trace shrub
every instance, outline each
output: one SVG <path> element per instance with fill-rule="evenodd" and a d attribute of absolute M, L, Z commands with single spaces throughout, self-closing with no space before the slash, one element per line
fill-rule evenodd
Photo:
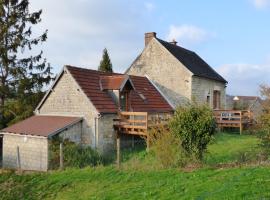
<path fill-rule="evenodd" d="M 55 169 L 59 168 L 60 153 L 60 149 L 59 147 L 61 141 L 63 144 L 63 161 L 64 167 L 71 167 L 82 168 L 88 166 L 95 166 L 101 163 L 102 159 L 98 152 L 94 150 L 90 147 L 84 147 L 68 140 L 66 140 L 62 141 L 61 138 L 55 138 L 50 144 L 50 167 L 51 169 Z"/>
<path fill-rule="evenodd" d="M 258 121 L 259 131 L 259 135 L 261 138 L 261 146 L 263 150 L 263 152 L 268 158 L 270 154 L 270 86 L 265 85 L 261 85 L 260 87 L 260 91 L 261 95 L 264 99 L 263 104 L 262 102 L 263 110 L 261 116 L 260 116 Z"/>
<path fill-rule="evenodd" d="M 213 135 L 215 131 L 215 121 L 214 116 L 212 110 L 208 106 L 204 105 L 191 104 L 184 107 L 179 107 L 176 111 L 174 116 L 169 124 L 171 132 L 178 137 L 179 137 L 182 143 L 182 146 L 186 151 L 188 153 L 195 156 L 196 158 L 201 160 L 209 142 L 210 142 Z"/>
<path fill-rule="evenodd" d="M 182 167 L 186 165 L 188 161 L 186 153 L 184 149 L 182 148 L 180 139 L 178 138 L 174 135 L 169 132 L 167 128 L 163 127 L 159 127 L 161 128 L 152 129 L 149 134 L 150 143 L 151 151 L 153 151 L 157 160 L 157 163 L 161 165 L 163 168 L 176 167 Z"/>

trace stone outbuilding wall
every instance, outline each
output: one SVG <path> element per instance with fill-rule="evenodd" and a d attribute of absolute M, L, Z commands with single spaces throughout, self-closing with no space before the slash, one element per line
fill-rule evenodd
<path fill-rule="evenodd" d="M 18 154 L 20 162 L 21 169 L 26 170 L 43 171 L 47 171 L 48 167 L 48 141 L 46 137 L 31 136 L 23 135 L 8 134 L 4 134 L 3 141 L 3 168 L 10 168 L 15 169 L 19 167 L 17 160 Z M 19 155 L 17 152 L 17 147 L 19 150 Z"/>
<path fill-rule="evenodd" d="M 49 162 L 50 140 L 53 140 L 53 136 L 52 138 L 43 137 L 39 136 L 21 135 L 17 134 L 3 133 L 3 167 L 6 168 L 16 169 L 19 168 L 18 161 L 18 152 L 17 148 L 19 149 L 19 153 L 20 167 L 22 170 L 45 171 L 49 170 Z M 82 125 L 81 121 L 65 129 L 58 134 L 62 139 L 67 139 L 78 144 L 81 144 Z"/>

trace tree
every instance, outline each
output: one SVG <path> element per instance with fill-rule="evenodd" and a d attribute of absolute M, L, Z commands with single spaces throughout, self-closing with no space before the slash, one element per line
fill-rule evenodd
<path fill-rule="evenodd" d="M 32 103 L 32 105 L 36 104 L 41 98 L 32 98 L 40 95 L 45 84 L 49 84 L 52 78 L 51 67 L 42 56 L 43 52 L 41 51 L 36 55 L 31 55 L 31 51 L 33 47 L 46 41 L 47 37 L 47 30 L 39 36 L 35 37 L 32 36 L 32 26 L 38 24 L 41 20 L 41 10 L 31 13 L 29 11 L 29 0 L 0 0 L 0 100 L 1 122 L 2 126 L 6 126 L 7 120 L 4 114 L 11 113 L 16 114 L 11 110 L 7 110 L 15 101 L 17 105 L 21 103 L 25 104 Z"/>
<path fill-rule="evenodd" d="M 103 51 L 102 61 L 101 59 L 100 64 L 98 68 L 99 71 L 108 72 L 113 72 L 112 65 L 107 49 L 105 48 Z"/>

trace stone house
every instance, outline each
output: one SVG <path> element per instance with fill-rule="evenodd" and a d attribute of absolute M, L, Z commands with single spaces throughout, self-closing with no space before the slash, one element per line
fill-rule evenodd
<path fill-rule="evenodd" d="M 34 116 L 0 131 L 0 156 L 0 164 L 2 160 L 3 167 L 16 168 L 19 164 L 22 169 L 46 171 L 50 165 L 49 161 L 50 141 L 56 136 L 68 139 L 79 144 L 95 148 L 105 155 L 115 149 L 116 134 L 113 128 L 113 120 L 118 117 L 118 113 L 123 111 L 148 112 L 146 116 L 153 121 L 157 115 L 159 119 L 164 119 L 169 115 L 173 114 L 175 108 L 179 105 L 183 105 L 193 99 L 199 103 L 208 103 L 213 109 L 225 108 L 226 86 L 227 82 L 195 53 L 176 45 L 176 41 L 169 43 L 157 38 L 155 33 L 145 33 L 145 47 L 143 51 L 132 64 L 125 74 L 109 73 L 69 66 L 64 67 L 53 84 L 37 107 Z"/>
<path fill-rule="evenodd" d="M 108 153 L 115 148 L 115 134 L 113 128 L 113 119 L 117 118 L 118 111 L 124 111 L 145 112 L 149 113 L 149 117 L 156 115 L 169 114 L 173 114 L 173 109 L 166 100 L 162 96 L 153 84 L 145 77 L 122 74 L 106 73 L 93 70 L 80 68 L 69 66 L 65 66 L 53 84 L 35 110 L 35 116 L 29 118 L 23 121 L 4 129 L 0 131 L 1 139 L 1 154 L 3 154 L 3 167 L 12 168 L 17 168 L 19 159 L 21 169 L 45 171 L 49 169 L 49 151 L 50 147 L 49 142 L 54 136 L 58 135 L 64 139 L 69 139 L 74 142 L 96 148 L 102 153 Z"/>
<path fill-rule="evenodd" d="M 212 68 L 201 58 L 196 53 L 179 46 L 178 46 L 176 41 L 171 42 L 167 42 L 157 38 L 155 32 L 148 33 L 145 33 L 145 47 L 140 55 L 135 60 L 127 70 L 126 73 L 131 75 L 146 76 L 156 85 L 159 90 L 172 106 L 175 108 L 179 105 L 183 105 L 191 100 L 193 100 L 199 103 L 206 103 L 214 109 L 224 109 L 226 101 L 226 87 L 227 81 Z"/>

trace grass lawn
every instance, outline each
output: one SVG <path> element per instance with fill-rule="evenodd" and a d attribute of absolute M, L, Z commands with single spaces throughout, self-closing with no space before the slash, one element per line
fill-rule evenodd
<path fill-rule="evenodd" d="M 209 145 L 207 154 L 206 155 L 204 161 L 207 165 L 212 165 L 225 163 L 229 163 L 237 161 L 241 156 L 241 154 L 243 158 L 243 153 L 247 157 L 253 157 L 260 151 L 259 144 L 259 140 L 256 136 L 250 135 L 242 135 L 236 134 L 220 133 L 215 136 L 215 137 L 214 141 Z"/>
<path fill-rule="evenodd" d="M 257 146 L 259 140 L 253 136 L 225 134 L 219 134 L 209 148 L 209 152 L 205 158 L 206 167 L 192 172 L 184 172 L 177 169 L 165 170 L 118 170 L 111 166 L 93 168 L 77 169 L 70 169 L 60 172 L 55 171 L 50 173 L 32 174 L 18 176 L 13 173 L 4 173 L 0 175 L 0 199 L 8 199 L 83 199 L 185 199 L 266 199 L 270 198 L 270 167 L 247 167 L 242 167 L 222 169 L 212 169 L 207 166 L 222 163 L 229 163 L 237 160 L 239 152 L 244 152 L 248 151 L 255 152 L 259 150 Z M 136 152 L 134 156 L 144 157 L 145 152 Z M 129 162 L 127 158 L 125 162 Z"/>

